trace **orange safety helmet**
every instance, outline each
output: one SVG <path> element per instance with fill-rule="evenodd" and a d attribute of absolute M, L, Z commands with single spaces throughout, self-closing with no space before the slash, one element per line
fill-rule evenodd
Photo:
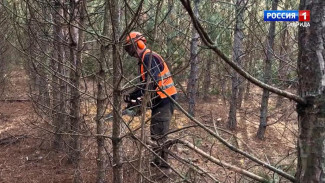
<path fill-rule="evenodd" d="M 144 49 L 145 48 L 146 38 L 139 32 L 129 32 L 131 33 L 127 35 L 126 42 L 126 46 L 131 44 L 133 43 L 129 40 L 132 39 L 134 43 L 136 43 L 138 48 L 140 49 Z"/>

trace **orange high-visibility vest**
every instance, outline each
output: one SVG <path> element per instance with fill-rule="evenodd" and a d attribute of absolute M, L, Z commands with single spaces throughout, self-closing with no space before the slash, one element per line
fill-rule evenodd
<path fill-rule="evenodd" d="M 156 59 L 159 59 L 163 64 L 163 70 L 158 74 L 158 78 L 160 78 L 155 82 L 158 82 L 158 86 L 160 86 L 156 88 L 157 93 L 162 99 L 168 97 L 160 90 L 162 90 L 167 94 L 170 96 L 171 96 L 177 93 L 177 91 L 171 76 L 171 74 L 169 70 L 167 65 L 160 55 L 156 54 L 157 53 L 152 52 L 152 57 L 159 57 Z M 143 54 L 141 61 L 140 68 L 141 76 L 144 82 L 145 79 L 144 64 L 143 65 L 145 56 L 147 53 L 151 53 L 149 49 L 146 49 Z"/>

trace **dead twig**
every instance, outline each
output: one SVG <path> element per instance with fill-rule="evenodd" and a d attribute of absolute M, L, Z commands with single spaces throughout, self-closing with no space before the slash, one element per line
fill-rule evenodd
<path fill-rule="evenodd" d="M 27 135 L 14 135 L 16 136 L 12 136 L 0 139 L 0 145 L 4 145 L 13 144 L 17 143 L 23 139 L 27 138 Z"/>
<path fill-rule="evenodd" d="M 183 140 L 177 140 L 178 142 L 195 151 L 195 152 L 208 159 L 212 162 L 218 165 L 232 170 L 238 173 L 242 174 L 255 180 L 261 182 L 267 182 L 268 180 L 251 172 L 248 171 L 241 168 L 224 162 L 220 160 L 215 158 L 216 157 L 211 156 L 191 143 L 187 141 Z"/>

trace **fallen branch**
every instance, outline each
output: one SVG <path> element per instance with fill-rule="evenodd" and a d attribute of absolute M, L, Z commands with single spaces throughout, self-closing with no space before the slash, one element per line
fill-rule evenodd
<path fill-rule="evenodd" d="M 214 158 L 216 157 L 211 156 L 189 142 L 184 140 L 178 140 L 178 142 L 193 150 L 205 158 L 209 159 L 212 162 L 218 165 L 229 169 L 246 176 L 257 181 L 262 182 L 268 182 L 268 180 L 264 178 L 253 173 L 238 167 L 221 161 L 221 160 Z"/>
<path fill-rule="evenodd" d="M 0 139 L 0 145 L 14 144 L 19 142 L 20 141 L 25 138 L 27 138 L 27 136 L 25 135 L 14 135 L 16 136 L 12 136 Z"/>
<path fill-rule="evenodd" d="M 9 103 L 16 102 L 29 102 L 32 100 L 28 99 L 1 99 L 0 102 L 11 102 Z"/>
<path fill-rule="evenodd" d="M 175 154 L 171 152 L 168 153 L 172 155 L 170 156 L 172 156 L 176 159 L 180 159 L 178 160 L 182 161 L 190 166 L 197 172 L 201 175 L 205 175 L 209 177 L 211 179 L 216 183 L 217 183 L 221 182 L 219 181 L 212 176 L 208 171 L 195 164 L 189 160 L 186 159 Z M 203 173 L 198 172 L 200 171 Z"/>
<path fill-rule="evenodd" d="M 213 131 L 207 127 L 202 123 L 189 114 L 185 109 L 171 97 L 167 95 L 170 100 L 190 119 L 194 122 L 200 127 L 214 137 L 231 150 L 240 154 L 244 156 L 258 164 L 274 172 L 275 172 L 289 180 L 293 182 L 295 182 L 295 177 L 265 162 L 264 162 L 256 157 L 251 155 L 250 154 L 235 147 L 231 144 L 229 143 L 218 134 Z"/>

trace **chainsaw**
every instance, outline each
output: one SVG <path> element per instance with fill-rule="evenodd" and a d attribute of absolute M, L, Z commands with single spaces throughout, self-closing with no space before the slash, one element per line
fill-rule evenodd
<path fill-rule="evenodd" d="M 127 115 L 132 117 L 141 115 L 141 97 L 136 98 L 138 99 L 126 99 L 125 97 L 124 101 L 128 104 L 127 105 L 122 111 L 122 116 Z M 113 117 L 113 112 L 110 113 L 104 116 L 104 120 L 106 121 L 112 119 Z"/>

